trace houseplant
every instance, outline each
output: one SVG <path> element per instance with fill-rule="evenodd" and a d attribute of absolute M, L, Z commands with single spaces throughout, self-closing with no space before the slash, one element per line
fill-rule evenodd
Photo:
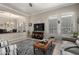
<path fill-rule="evenodd" d="M 77 38 L 79 33 L 77 32 L 73 32 L 73 37 L 76 38 Z"/>

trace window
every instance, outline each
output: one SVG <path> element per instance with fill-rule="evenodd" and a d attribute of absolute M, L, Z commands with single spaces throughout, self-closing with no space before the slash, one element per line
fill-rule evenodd
<path fill-rule="evenodd" d="M 71 34 L 73 30 L 73 21 L 72 17 L 73 19 L 72 15 L 68 15 L 66 16 L 62 16 L 61 19 L 61 34 Z"/>
<path fill-rule="evenodd" d="M 52 34 L 56 34 L 57 32 L 57 18 L 53 18 L 49 20 L 49 33 Z"/>
<path fill-rule="evenodd" d="M 54 17 L 54 16 L 49 19 L 49 33 L 52 34 L 60 34 L 58 35 L 63 34 L 61 35 L 65 34 L 70 35 L 72 34 L 72 32 L 76 31 L 76 21 L 75 14 L 73 13 L 64 13 L 62 14 L 57 17 L 58 16 Z"/>

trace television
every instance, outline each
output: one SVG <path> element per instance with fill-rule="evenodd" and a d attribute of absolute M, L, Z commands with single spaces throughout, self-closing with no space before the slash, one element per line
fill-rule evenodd
<path fill-rule="evenodd" d="M 36 23 L 38 24 L 34 24 L 34 31 L 44 31 L 44 23 Z"/>

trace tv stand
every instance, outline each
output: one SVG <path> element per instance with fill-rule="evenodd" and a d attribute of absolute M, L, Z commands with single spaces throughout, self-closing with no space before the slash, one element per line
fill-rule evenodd
<path fill-rule="evenodd" d="M 38 32 L 40 31 L 36 32 L 35 31 L 33 32 L 32 33 L 32 38 L 39 39 L 41 39 L 42 40 L 44 36 L 44 32 Z"/>

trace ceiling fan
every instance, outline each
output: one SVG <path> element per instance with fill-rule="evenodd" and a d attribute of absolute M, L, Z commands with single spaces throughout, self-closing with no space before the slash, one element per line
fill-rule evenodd
<path fill-rule="evenodd" d="M 32 3 L 29 3 L 29 6 L 32 7 Z"/>

